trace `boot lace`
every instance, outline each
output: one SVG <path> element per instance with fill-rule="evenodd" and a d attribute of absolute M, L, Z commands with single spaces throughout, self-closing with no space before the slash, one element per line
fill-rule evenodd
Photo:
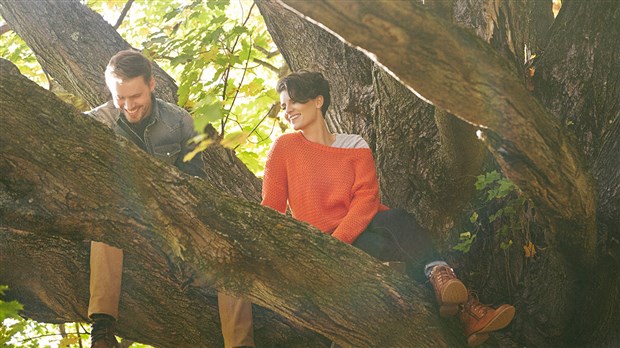
<path fill-rule="evenodd" d="M 433 277 L 439 286 L 443 285 L 444 284 L 450 280 L 456 278 L 456 276 L 452 268 L 451 268 L 447 266 L 436 266 L 432 271 L 432 273 Z"/>
<path fill-rule="evenodd" d="M 465 305 L 465 309 L 469 312 L 476 317 L 480 318 L 484 317 L 487 313 L 489 311 L 490 307 L 483 304 L 479 302 L 477 293 L 471 291 L 469 294 L 468 300 Z"/>

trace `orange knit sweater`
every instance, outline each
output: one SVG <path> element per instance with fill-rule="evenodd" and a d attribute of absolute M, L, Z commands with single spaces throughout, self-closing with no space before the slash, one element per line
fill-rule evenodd
<path fill-rule="evenodd" d="M 379 204 L 379 191 L 372 152 L 367 148 L 337 148 L 310 142 L 299 132 L 285 135 L 278 138 L 270 150 L 266 164 L 263 183 L 262 204 L 284 213 L 288 203 L 294 218 L 308 223 L 346 243 L 352 243 L 365 229 L 378 211 L 388 208 Z"/>

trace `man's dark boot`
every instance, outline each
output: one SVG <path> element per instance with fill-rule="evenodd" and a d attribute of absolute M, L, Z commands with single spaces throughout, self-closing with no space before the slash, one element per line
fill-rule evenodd
<path fill-rule="evenodd" d="M 115 323 L 115 319 L 109 315 L 101 314 L 92 315 L 93 324 L 91 330 L 91 348 L 119 348 L 120 346 L 114 335 Z"/>
<path fill-rule="evenodd" d="M 495 309 L 487 305 L 480 303 L 475 295 L 470 294 L 468 299 L 459 315 L 459 319 L 464 325 L 464 332 L 469 346 L 477 346 L 485 342 L 489 337 L 489 333 L 503 328 L 509 325 L 515 314 L 515 309 L 512 305 L 504 304 Z"/>

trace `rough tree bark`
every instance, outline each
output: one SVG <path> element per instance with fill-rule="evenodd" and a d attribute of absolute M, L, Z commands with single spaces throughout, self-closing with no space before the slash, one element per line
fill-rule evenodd
<path fill-rule="evenodd" d="M 84 279 L 64 287 L 45 286 L 29 276 L 12 272 L 13 259 L 22 240 L 33 241 L 32 260 L 66 258 L 66 254 L 54 255 L 50 252 L 90 239 L 100 240 L 126 250 L 128 267 L 145 267 L 137 277 L 127 276 L 121 318 L 121 334 L 160 346 L 213 346 L 213 338 L 205 337 L 199 322 L 215 318 L 203 317 L 200 291 L 187 281 L 195 275 L 208 285 L 231 294 L 243 296 L 345 346 L 368 347 L 397 347 L 446 345 L 462 341 L 441 329 L 432 306 L 426 301 L 431 292 L 358 250 L 293 219 L 258 204 L 230 196 L 216 189 L 204 180 L 187 176 L 173 168 L 151 158 L 104 126 L 85 116 L 21 75 L 6 60 L 1 60 L 0 102 L 3 106 L 2 122 L 11 132 L 0 132 L 0 172 L 0 216 L 2 223 L 2 278 L 19 285 L 27 295 L 26 283 L 43 292 L 38 298 L 53 303 L 52 312 L 69 316 L 84 315 L 85 307 L 83 292 L 75 292 L 85 288 Z M 80 265 L 68 261 L 69 272 L 84 273 L 85 264 Z M 53 246 L 41 254 L 39 242 L 54 239 Z M 181 301 L 188 293 L 198 295 L 197 301 Z M 154 289 L 162 291 L 164 295 L 153 299 Z M 24 268 L 24 258 L 18 258 L 18 267 Z M 84 255 L 70 254 L 83 261 Z"/>
<path fill-rule="evenodd" d="M 36 53 L 39 61 L 47 72 L 71 91 L 84 99 L 93 107 L 108 99 L 109 94 L 102 77 L 109 57 L 118 51 L 130 47 L 102 17 L 75 1 L 60 2 L 54 1 L 24 2 L 0 2 L 0 11 L 5 19 L 15 24 L 16 31 Z M 48 271 L 47 276 L 32 277 L 27 283 L 13 282 L 13 291 L 25 297 L 20 297 L 23 303 L 36 305 L 26 306 L 29 317 L 48 322 L 55 322 L 73 320 L 85 320 L 82 312 L 75 312 L 77 304 L 62 300 L 62 296 L 48 296 L 52 289 L 64 286 L 63 280 L 82 276 L 79 287 L 73 287 L 59 292 L 72 299 L 79 294 L 81 300 L 87 299 L 88 293 L 87 271 L 84 252 L 88 250 L 81 242 L 62 246 L 69 257 L 43 263 L 24 262 L 28 260 L 41 260 L 39 255 L 58 254 L 57 244 L 34 238 L 39 243 L 37 248 L 29 248 L 31 237 L 27 237 L 21 243 L 25 250 L 36 251 L 34 256 L 31 252 L 17 252 L 16 247 L 4 251 L 4 255 L 20 255 L 11 259 L 12 268 L 7 261 L 5 270 L 17 269 L 24 270 L 23 274 L 33 274 L 33 270 L 44 269 Z M 166 332 L 155 328 L 164 326 L 146 318 L 164 317 L 177 306 L 184 308 L 195 308 L 203 313 L 192 315 L 197 322 L 184 326 L 181 321 L 172 331 L 181 333 L 183 327 L 196 327 L 195 341 L 209 346 L 218 345 L 221 341 L 215 291 L 193 292 L 186 296 L 175 296 L 176 304 L 166 305 L 150 313 L 127 313 L 126 317 L 146 319 L 142 321 L 131 321 L 137 325 L 128 325 L 121 316 L 122 334 L 127 337 L 136 337 L 143 341 L 165 343 L 167 339 L 160 339 Z M 216 144 L 203 153 L 206 163 L 217 163 L 223 165 L 209 165 L 207 169 L 208 179 L 210 183 L 234 196 L 256 201 L 260 200 L 260 182 L 235 155 L 232 151 Z M 257 342 L 279 342 L 285 345 L 294 342 L 300 345 L 314 346 L 321 342 L 321 337 L 268 310 L 255 306 Z M 152 294 L 168 294 L 167 288 L 174 288 L 170 279 L 163 279 L 152 288 L 160 290 L 151 294 L 141 279 L 148 276 L 138 258 L 128 254 L 130 268 L 126 268 L 126 278 L 121 306 L 133 308 L 134 296 L 145 296 L 152 299 L 152 303 L 161 303 L 165 300 Z M 176 83 L 156 65 L 157 95 L 169 101 L 176 100 Z M 55 274 L 54 269 L 63 269 L 63 263 L 73 264 L 75 262 L 81 266 L 81 272 L 73 272 L 71 277 L 49 277 Z M 150 269 L 155 274 L 166 273 L 165 264 L 158 263 Z M 177 337 L 169 337 L 168 345 L 173 346 Z M 144 329 L 152 329 L 150 336 L 144 336 Z M 69 308 L 69 313 L 58 309 Z M 210 132 L 214 138 L 217 132 Z"/>
<path fill-rule="evenodd" d="M 617 53 L 620 46 L 620 2 L 611 2 L 591 4 L 579 1 L 563 1 L 562 8 L 550 32 L 548 45 L 535 65 L 534 92 L 560 121 L 574 139 L 597 183 L 598 265 L 595 271 L 583 280 L 585 287 L 584 293 L 592 295 L 578 297 L 575 313 L 587 313 L 587 315 L 575 315 L 576 319 L 570 329 L 578 338 L 587 337 L 594 343 L 605 344 L 605 340 L 597 340 L 598 337 L 610 337 L 609 333 L 615 334 L 615 345 L 620 342 L 620 271 L 620 220 L 620 57 Z"/>
<path fill-rule="evenodd" d="M 108 99 L 109 93 L 103 81 L 103 72 L 110 56 L 129 46 L 103 18 L 76 1 L 48 1 L 26 2 L 1 1 L 0 12 L 4 18 L 14 24 L 16 31 L 36 53 L 38 60 L 51 77 L 60 82 L 67 89 L 86 100 L 92 107 Z M 84 319 L 82 312 L 59 310 L 65 307 L 75 311 L 77 304 L 62 300 L 60 296 L 49 296 L 53 288 L 64 287 L 63 280 L 82 276 L 80 284 L 57 293 L 67 293 L 69 298 L 87 299 L 88 293 L 87 271 L 84 252 L 89 249 L 80 243 L 64 244 L 62 240 L 52 244 L 46 240 L 34 239 L 40 244 L 32 249 L 32 237 L 27 237 L 20 244 L 29 252 L 18 252 L 17 243 L 14 248 L 4 249 L 4 255 L 15 255 L 11 262 L 15 267 L 5 263 L 5 270 L 18 269 L 24 271 L 13 275 L 24 281 L 20 274 L 40 273 L 39 269 L 49 271 L 41 273 L 48 276 L 31 277 L 26 283 L 14 282 L 13 291 L 25 295 L 21 299 L 27 306 L 27 312 L 31 317 L 42 321 L 51 322 Z M 208 179 L 210 183 L 234 196 L 256 201 L 260 200 L 260 182 L 235 155 L 232 151 L 216 144 L 203 153 L 206 163 L 216 163 L 225 165 L 209 165 L 207 169 Z M 201 309 L 205 314 L 193 315 L 197 321 L 192 327 L 198 326 L 196 337 L 197 343 L 204 339 L 210 345 L 220 343 L 217 309 L 213 291 L 194 293 L 185 297 L 177 296 L 177 305 L 168 305 L 144 316 L 128 313 L 127 317 L 153 318 L 162 317 L 175 306 Z M 267 310 L 255 307 L 257 340 L 263 342 L 293 342 L 298 339 L 299 344 L 312 346 L 320 337 Z M 158 96 L 171 102 L 176 100 L 176 84 L 163 70 L 155 66 Z M 148 292 L 149 288 L 141 286 L 145 282 L 135 281 L 133 286 L 125 281 L 123 303 L 132 303 L 134 296 L 149 296 L 156 304 L 164 301 Z M 131 275 L 127 279 L 139 279 L 149 276 L 135 257 L 126 272 Z M 75 270 L 73 263 L 81 265 L 81 272 L 73 272 L 71 277 L 53 277 L 55 269 L 61 269 L 66 261 L 68 269 Z M 42 260 L 40 255 L 59 255 L 58 250 L 66 250 L 68 258 L 49 260 L 45 263 L 26 262 L 28 260 Z M 156 322 L 146 321 L 133 321 L 159 334 L 146 337 L 163 343 L 157 336 L 166 333 L 153 328 Z M 152 288 L 160 290 L 153 294 L 168 294 L 164 289 L 172 280 L 162 281 Z M 122 333 L 128 337 L 141 337 L 136 333 L 136 327 L 124 327 Z M 154 274 L 165 273 L 164 264 L 158 264 L 152 268 Z M 188 305 L 193 301 L 205 302 L 201 305 Z M 181 332 L 184 326 L 180 325 L 172 331 Z M 216 133 L 206 129 L 215 138 Z M 58 244 L 64 245 L 62 249 L 57 248 Z"/>
<path fill-rule="evenodd" d="M 75 188 L 57 191 L 48 186 L 43 193 L 49 199 L 67 202 L 69 209 L 80 209 L 80 199 L 90 197 L 95 199 L 95 209 L 101 220 L 90 226 L 79 227 L 87 233 L 106 227 L 105 206 L 110 202 L 121 202 L 128 197 L 124 192 L 116 191 L 117 197 L 103 198 L 113 193 L 112 187 L 127 184 L 127 191 L 148 169 L 131 166 L 134 162 L 119 154 L 114 158 L 118 164 L 107 163 L 128 175 L 110 184 L 110 189 L 102 188 L 103 195 L 89 195 L 89 179 L 96 182 L 103 180 L 101 171 L 89 169 L 77 158 L 87 150 L 78 146 L 59 149 L 54 148 L 45 133 L 57 125 L 57 120 L 69 114 L 75 114 L 75 110 L 61 105 L 50 96 L 40 96 L 31 84 L 26 85 L 18 79 L 8 80 L 12 68 L 3 60 L 0 86 L 3 90 L 2 105 L 2 133 L 16 143 L 0 140 L 2 163 L 0 185 L 1 191 L 0 216 L 0 282 L 12 286 L 8 296 L 17 299 L 25 305 L 25 315 L 39 321 L 55 323 L 71 321 L 86 321 L 86 307 L 88 303 L 88 240 L 101 240 L 100 236 L 74 234 L 70 222 L 40 206 L 31 205 L 31 218 L 41 222 L 44 232 L 38 233 L 22 228 L 15 228 L 14 219 L 18 219 L 20 201 L 31 199 L 8 189 L 14 185 L 20 185 L 32 195 L 37 189 L 33 183 L 27 183 L 25 173 L 44 176 L 49 170 L 48 165 L 59 171 L 58 180 L 71 180 L 83 189 Z M 125 255 L 125 261 L 119 332 L 121 336 L 163 347 L 192 346 L 218 347 L 222 345 L 214 288 L 191 282 L 195 275 L 180 264 L 175 264 L 160 250 L 131 232 L 133 225 L 114 228 L 132 240 L 134 251 L 128 250 Z M 256 330 L 256 342 L 310 347 L 321 346 L 324 339 L 313 333 L 268 310 L 255 306 Z M 25 127 L 35 127 L 38 131 L 32 133 L 32 140 L 42 142 L 30 149 L 36 153 L 43 153 L 68 162 L 53 164 L 47 159 L 25 169 L 10 168 L 11 162 L 20 160 L 11 156 L 11 151 L 28 143 L 10 123 L 8 117 Z M 83 129 L 77 130 L 69 123 L 63 133 L 68 134 L 81 134 L 83 143 L 97 142 Z M 28 113 L 24 107 L 24 98 L 42 109 Z M 218 165 L 217 171 L 224 172 L 228 166 L 225 162 L 215 161 Z M 163 199 L 173 194 L 153 192 Z M 122 143 L 117 151 L 128 151 L 124 147 L 132 145 Z M 74 122 L 83 122 L 83 116 L 75 118 Z M 33 123 L 27 118 L 34 118 L 42 124 Z M 76 213 L 71 219 L 80 219 L 81 214 Z M 111 148 L 102 144 L 101 148 Z"/>

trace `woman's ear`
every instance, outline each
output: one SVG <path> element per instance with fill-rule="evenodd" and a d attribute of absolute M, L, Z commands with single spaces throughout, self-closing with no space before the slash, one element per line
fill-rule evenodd
<path fill-rule="evenodd" d="M 321 95 L 319 95 L 315 98 L 314 99 L 315 107 L 318 109 L 320 109 L 322 106 L 324 102 L 324 97 Z"/>

